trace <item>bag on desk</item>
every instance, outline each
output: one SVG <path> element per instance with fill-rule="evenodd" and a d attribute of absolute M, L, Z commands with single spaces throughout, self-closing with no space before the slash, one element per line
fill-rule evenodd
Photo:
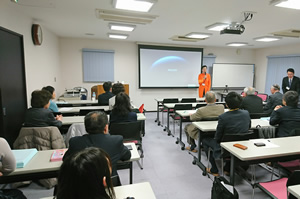
<path fill-rule="evenodd" d="M 227 180 L 223 177 L 215 177 L 214 179 L 213 186 L 211 192 L 211 199 L 221 199 L 219 198 L 226 199 L 238 199 L 239 197 L 237 192 L 235 189 L 235 188 L 228 184 Z M 230 190 L 231 188 L 231 192 Z"/>

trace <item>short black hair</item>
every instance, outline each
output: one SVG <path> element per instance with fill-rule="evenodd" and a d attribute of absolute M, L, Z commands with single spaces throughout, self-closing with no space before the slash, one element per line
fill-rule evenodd
<path fill-rule="evenodd" d="M 109 81 L 104 83 L 103 84 L 103 88 L 105 92 L 109 92 L 112 87 L 112 83 Z"/>
<path fill-rule="evenodd" d="M 52 96 L 49 91 L 43 90 L 36 90 L 32 92 L 31 97 L 31 106 L 34 108 L 44 108 L 44 106 L 48 104 L 50 99 L 52 98 Z"/>
<path fill-rule="evenodd" d="M 45 86 L 47 87 L 43 87 L 42 90 L 46 90 L 47 91 L 51 93 L 49 94 L 53 95 L 54 90 L 55 91 L 54 87 L 50 86 Z"/>
<path fill-rule="evenodd" d="M 243 99 L 242 99 L 241 95 L 235 92 L 229 92 L 226 97 L 225 99 L 226 105 L 227 103 L 228 108 L 233 109 L 240 108 L 241 104 Z"/>
<path fill-rule="evenodd" d="M 115 83 L 114 85 L 113 83 L 112 89 L 112 93 L 115 95 L 119 94 L 117 93 L 125 92 L 125 89 L 123 84 L 121 83 Z"/>
<path fill-rule="evenodd" d="M 201 72 L 204 67 L 207 68 L 206 64 L 205 66 L 204 64 L 201 68 Z"/>
<path fill-rule="evenodd" d="M 108 120 L 107 116 L 104 112 L 100 111 L 94 111 L 87 114 L 84 119 L 85 128 L 87 132 L 87 133 L 92 134 L 97 134 L 104 133 L 105 126 L 108 124 Z"/>
<path fill-rule="evenodd" d="M 290 91 L 286 92 L 283 96 L 283 99 L 286 103 L 287 106 L 296 107 L 298 106 L 298 102 L 299 98 L 298 92 L 294 91 Z"/>
<path fill-rule="evenodd" d="M 290 72 L 294 73 L 294 69 L 293 68 L 289 68 L 288 67 L 287 72 Z"/>

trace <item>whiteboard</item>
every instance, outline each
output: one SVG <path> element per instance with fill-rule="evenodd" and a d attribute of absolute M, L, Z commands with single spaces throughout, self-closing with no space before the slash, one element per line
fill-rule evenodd
<path fill-rule="evenodd" d="M 214 65 L 213 63 L 212 82 L 212 87 L 215 88 L 224 88 L 226 84 L 229 88 L 242 88 L 250 86 L 253 86 L 254 78 L 254 64 L 227 64 L 215 63 Z"/>

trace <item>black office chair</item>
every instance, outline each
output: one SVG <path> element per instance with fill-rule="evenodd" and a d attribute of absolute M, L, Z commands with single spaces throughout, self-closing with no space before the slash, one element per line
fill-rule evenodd
<path fill-rule="evenodd" d="M 168 103 L 179 103 L 179 102 L 178 98 L 167 98 L 163 99 L 162 105 L 163 104 Z M 163 107 L 159 110 L 162 112 L 162 127 L 164 123 L 163 112 L 167 112 L 167 109 Z M 174 109 L 171 109 L 168 111 L 173 112 L 174 112 Z"/>
<path fill-rule="evenodd" d="M 173 120 L 173 133 L 174 131 L 173 135 L 175 135 L 175 121 L 176 121 L 180 120 L 180 116 L 177 114 L 176 113 L 177 110 L 192 110 L 192 104 L 176 104 L 174 107 L 174 113 L 170 114 L 170 116 Z M 190 119 L 189 117 L 185 117 L 184 119 L 183 117 L 183 122 L 187 122 L 191 120 Z"/>
<path fill-rule="evenodd" d="M 198 108 L 206 106 L 208 104 L 202 103 L 201 104 L 197 104 L 195 108 L 198 109 Z"/>
<path fill-rule="evenodd" d="M 258 133 L 255 131 L 249 130 L 249 131 L 245 133 L 233 134 L 227 134 L 223 136 L 221 142 L 228 142 L 239 141 L 243 141 L 251 139 L 257 139 L 258 137 Z M 224 165 L 224 160 L 227 161 L 231 160 L 230 159 L 230 153 L 225 150 L 221 147 L 221 164 L 222 174 L 225 172 L 223 171 Z M 213 148 L 208 148 L 208 160 L 210 159 L 210 155 L 213 150 L 211 149 Z M 209 162 L 208 163 L 209 165 Z"/>
<path fill-rule="evenodd" d="M 248 113 L 250 114 L 250 118 L 253 119 L 260 119 L 262 117 L 269 117 L 270 114 L 265 112 L 261 113 Z"/>
<path fill-rule="evenodd" d="M 122 135 L 124 140 L 124 142 L 133 142 L 137 145 L 137 149 L 142 153 L 140 155 L 141 159 L 141 163 L 138 162 L 139 165 L 142 170 L 143 168 L 143 162 L 144 154 L 142 144 L 142 125 L 141 121 L 137 121 L 133 122 L 129 122 L 115 123 L 111 123 L 109 126 L 109 133 L 112 135 Z"/>
<path fill-rule="evenodd" d="M 182 98 L 180 102 L 183 103 L 192 103 L 196 102 L 196 98 Z"/>
<path fill-rule="evenodd" d="M 105 110 L 103 109 L 80 109 L 79 114 L 80 116 L 84 116 L 88 114 L 90 112 L 96 111 L 100 111 L 105 112 Z"/>

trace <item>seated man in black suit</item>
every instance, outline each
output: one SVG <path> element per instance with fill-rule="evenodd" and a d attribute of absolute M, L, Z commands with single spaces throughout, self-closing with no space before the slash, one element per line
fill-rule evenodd
<path fill-rule="evenodd" d="M 241 107 L 239 108 L 246 110 L 250 113 L 263 113 L 263 103 L 261 98 L 255 95 L 255 89 L 252 87 L 246 87 L 244 90 L 244 94 L 245 96 L 241 104 Z"/>
<path fill-rule="evenodd" d="M 293 68 L 289 68 L 288 70 L 287 68 L 287 77 L 284 77 L 282 81 L 282 87 L 283 93 L 286 93 L 288 91 L 296 91 L 299 95 L 300 89 L 300 79 L 298 77 L 294 76 L 294 72 L 295 73 Z"/>
<path fill-rule="evenodd" d="M 105 82 L 103 85 L 103 87 L 104 91 L 106 92 L 98 96 L 98 104 L 101 105 L 109 105 L 109 99 L 115 95 L 111 92 L 112 90 L 112 83 L 110 82 Z"/>
<path fill-rule="evenodd" d="M 282 105 L 282 101 L 283 95 L 284 94 L 280 93 L 280 86 L 278 84 L 274 84 L 274 86 L 273 84 L 270 90 L 272 94 L 273 95 L 270 95 L 267 101 L 267 103 L 264 107 L 264 112 L 270 114 L 271 114 L 274 109 L 277 105 Z"/>
<path fill-rule="evenodd" d="M 112 164 L 112 176 L 117 176 L 117 162 L 120 160 L 124 161 L 131 159 L 131 153 L 128 149 L 123 143 L 123 137 L 119 135 L 110 135 L 108 131 L 108 122 L 107 115 L 103 112 L 98 112 L 94 111 L 86 115 L 84 120 L 85 128 L 88 134 L 81 136 L 74 137 L 69 140 L 69 148 L 65 154 L 63 159 L 76 152 L 89 147 L 97 147 L 102 149 L 109 154 Z"/>
<path fill-rule="evenodd" d="M 55 118 L 52 112 L 49 108 L 50 104 L 50 100 L 52 96 L 49 91 L 43 90 L 36 90 L 32 92 L 31 97 L 31 108 L 30 108 L 26 111 L 25 116 L 24 126 L 27 127 L 43 127 L 52 126 L 61 127 L 62 125 L 62 115 L 57 115 Z"/>
<path fill-rule="evenodd" d="M 274 125 L 279 124 L 278 130 L 277 137 L 282 137 L 293 136 L 292 131 L 295 129 L 300 128 L 300 109 L 296 106 L 298 106 L 298 93 L 295 91 L 288 91 L 283 95 L 283 99 L 282 102 L 284 106 L 279 105 L 275 107 L 275 108 L 270 117 L 270 125 Z"/>
<path fill-rule="evenodd" d="M 216 131 L 214 138 L 207 138 L 203 140 L 203 145 L 206 152 L 209 147 L 213 149 L 213 153 L 210 157 L 210 162 L 212 166 L 211 168 L 207 168 L 207 172 L 212 174 L 215 176 L 219 176 L 217 166 L 215 162 L 215 158 L 220 158 L 221 152 L 220 142 L 225 134 L 237 134 L 248 133 L 248 131 L 251 126 L 251 120 L 248 111 L 239 109 L 242 101 L 242 97 L 235 92 L 231 92 L 226 96 L 225 101 L 227 106 L 230 110 L 224 113 L 219 116 L 218 123 Z M 227 172 L 229 172 L 230 165 L 226 163 L 224 170 Z"/>

